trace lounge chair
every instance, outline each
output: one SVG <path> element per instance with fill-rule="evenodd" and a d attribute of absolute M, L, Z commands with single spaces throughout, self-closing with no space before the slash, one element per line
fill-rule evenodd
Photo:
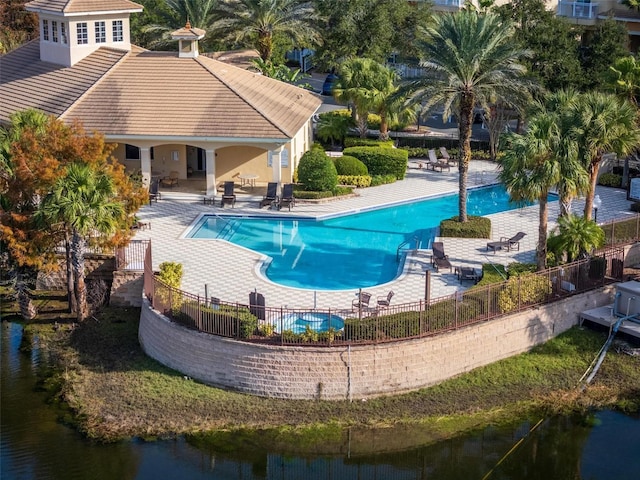
<path fill-rule="evenodd" d="M 369 307 L 369 303 L 372 296 L 372 294 L 367 292 L 360 292 L 357 297 L 357 298 L 352 301 L 352 311 L 358 311 L 365 310 Z"/>
<path fill-rule="evenodd" d="M 389 293 L 385 296 L 378 296 L 377 299 L 377 303 L 378 307 L 389 307 L 390 305 L 391 300 L 394 295 L 394 291 L 389 291 Z"/>
<path fill-rule="evenodd" d="M 520 240 L 527 234 L 524 232 L 519 232 L 511 238 L 501 237 L 499 241 L 493 242 L 488 242 L 486 249 L 488 251 L 491 249 L 494 253 L 500 249 L 505 249 L 509 251 L 513 249 L 518 250 L 520 249 Z"/>
<path fill-rule="evenodd" d="M 287 206 L 290 212 L 292 206 L 295 206 L 295 199 L 293 194 L 293 190 L 294 184 L 285 184 L 282 189 L 282 194 L 280 199 L 278 203 L 278 210 L 280 210 L 283 206 Z"/>
<path fill-rule="evenodd" d="M 149 205 L 153 202 L 157 202 L 158 199 L 161 199 L 161 194 L 159 190 L 160 179 L 157 179 L 152 181 L 149 187 Z"/>
<path fill-rule="evenodd" d="M 179 173 L 176 171 L 171 171 L 169 175 L 170 176 L 164 177 L 161 181 L 162 185 L 167 187 L 172 188 L 175 186 L 178 186 L 178 179 Z"/>
<path fill-rule="evenodd" d="M 221 207 L 224 207 L 225 203 L 229 203 L 234 207 L 236 199 L 236 195 L 234 193 L 234 188 L 235 186 L 233 181 L 226 181 L 224 184 L 224 192 L 222 196 L 221 203 Z"/>
<path fill-rule="evenodd" d="M 429 161 L 427 164 L 427 168 L 434 170 L 439 169 L 441 173 L 445 169 L 450 172 L 450 165 L 446 161 L 438 160 L 436 153 L 434 149 L 429 149 Z"/>
<path fill-rule="evenodd" d="M 274 203 L 277 204 L 278 199 L 277 195 L 277 191 L 278 183 L 276 182 L 269 182 L 267 188 L 266 194 L 263 198 L 260 203 L 260 208 L 273 205 Z"/>
<path fill-rule="evenodd" d="M 438 272 L 440 268 L 449 268 L 450 272 L 453 268 L 449 260 L 447 255 L 444 252 L 444 247 L 442 242 L 433 242 L 432 247 L 432 258 L 431 262 L 433 266 Z"/>
<path fill-rule="evenodd" d="M 440 147 L 440 151 L 443 159 L 450 165 L 455 165 L 459 162 L 458 161 L 455 157 L 451 158 L 446 148 L 447 147 Z"/>

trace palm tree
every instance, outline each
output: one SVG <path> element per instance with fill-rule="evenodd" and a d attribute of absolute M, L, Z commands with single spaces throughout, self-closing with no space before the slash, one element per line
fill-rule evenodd
<path fill-rule="evenodd" d="M 580 155 L 584 165 L 590 175 L 590 181 L 584 209 L 584 215 L 586 219 L 591 219 L 593 202 L 598 174 L 603 155 L 607 153 L 614 153 L 621 157 L 627 156 L 640 145 L 640 131 L 637 126 L 638 116 L 636 108 L 628 101 L 619 99 L 615 95 L 596 92 L 590 92 L 581 95 L 573 110 L 573 119 L 574 125 L 573 134 L 581 150 Z"/>
<path fill-rule="evenodd" d="M 351 58 L 342 63 L 339 69 L 338 80 L 334 89 L 334 96 L 338 101 L 353 105 L 356 124 L 361 137 L 365 138 L 367 131 L 367 127 L 368 113 L 375 107 L 374 96 L 376 88 L 377 76 L 386 68 L 372 59 L 364 58 Z"/>
<path fill-rule="evenodd" d="M 500 99 L 512 105 L 524 104 L 523 99 L 529 98 L 533 84 L 525 78 L 525 68 L 519 61 L 530 53 L 518 47 L 513 35 L 514 31 L 512 24 L 491 13 L 484 14 L 469 10 L 464 10 L 457 13 L 440 15 L 434 18 L 434 24 L 426 29 L 424 39 L 419 44 L 422 59 L 421 64 L 426 70 L 425 75 L 407 83 L 404 89 L 411 94 L 409 100 L 412 104 L 424 103 L 428 107 L 439 105 L 444 108 L 443 117 L 447 117 L 453 112 L 457 116 L 460 148 L 459 177 L 459 221 L 467 222 L 466 204 L 467 200 L 466 188 L 469 163 L 471 158 L 470 140 L 474 109 L 479 105 L 488 110 L 490 104 Z"/>
<path fill-rule="evenodd" d="M 380 140 L 387 140 L 389 137 L 388 129 L 390 122 L 403 121 L 413 121 L 416 116 L 416 111 L 414 107 L 406 105 L 404 99 L 398 94 L 399 90 L 399 77 L 395 70 L 378 63 L 373 73 L 374 85 L 370 93 L 373 111 L 380 116 Z"/>
<path fill-rule="evenodd" d="M 319 115 L 319 120 L 316 127 L 316 136 L 323 141 L 330 141 L 334 148 L 337 144 L 342 145 L 348 131 L 350 123 L 350 117 L 330 112 L 327 112 Z"/>
<path fill-rule="evenodd" d="M 588 254 L 595 248 L 603 247 L 605 240 L 604 230 L 593 221 L 579 216 L 569 214 L 558 219 L 558 224 L 557 247 L 566 253 L 568 262 L 573 261 L 584 255 Z"/>
<path fill-rule="evenodd" d="M 221 0 L 215 12 L 218 19 L 214 25 L 214 29 L 225 35 L 228 40 L 245 43 L 253 46 L 259 53 L 262 60 L 267 61 L 271 59 L 274 47 L 274 39 L 280 35 L 287 37 L 295 44 L 319 43 L 321 39 L 320 35 L 315 26 L 320 19 L 311 1 L 291 0 Z"/>
<path fill-rule="evenodd" d="M 539 201 L 539 228 L 536 255 L 538 271 L 546 268 L 548 220 L 548 195 L 550 190 L 560 184 L 563 178 L 563 171 L 574 170 L 578 172 L 582 169 L 577 153 L 577 148 L 572 147 L 573 141 L 563 136 L 558 124 L 556 115 L 546 112 L 540 112 L 530 119 L 527 130 L 524 134 L 510 134 L 507 138 L 507 148 L 504 156 L 500 161 L 502 169 L 499 174 L 500 181 L 504 183 L 512 199 L 516 201 Z M 557 152 L 567 152 L 561 157 L 557 156 Z"/>
<path fill-rule="evenodd" d="M 98 234 L 112 234 L 124 214 L 123 204 L 115 201 L 116 192 L 111 178 L 103 172 L 94 170 L 88 164 L 74 163 L 68 166 L 66 175 L 56 183 L 53 190 L 43 200 L 38 213 L 38 220 L 45 221 L 51 225 L 62 224 L 68 239 L 74 283 L 74 294 L 77 307 L 77 317 L 80 322 L 88 316 L 87 295 L 84 274 L 84 258 L 88 236 Z"/>

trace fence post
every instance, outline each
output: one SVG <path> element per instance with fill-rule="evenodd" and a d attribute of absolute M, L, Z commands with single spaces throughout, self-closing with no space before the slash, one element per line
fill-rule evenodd
<path fill-rule="evenodd" d="M 521 309 L 521 281 L 522 275 L 519 275 L 518 278 L 518 311 L 522 310 Z"/>
<path fill-rule="evenodd" d="M 422 336 L 424 332 L 423 327 L 423 314 L 422 303 L 422 299 L 420 299 L 419 310 L 419 326 L 420 336 Z"/>
<path fill-rule="evenodd" d="M 173 310 L 172 306 L 173 288 L 171 287 L 168 288 L 169 292 L 169 300 L 168 305 L 169 317 L 173 319 L 173 315 L 172 314 Z"/>
<path fill-rule="evenodd" d="M 284 315 L 283 311 L 283 307 L 281 305 L 280 310 L 280 316 L 279 320 L 280 324 L 279 328 L 280 332 L 281 341 L 281 345 L 284 345 L 284 341 L 283 320 Z"/>
<path fill-rule="evenodd" d="M 240 337 L 240 327 L 239 308 L 240 308 L 238 303 L 236 301 L 236 339 L 239 339 Z"/>
<path fill-rule="evenodd" d="M 454 329 L 457 329 L 458 327 L 458 295 L 457 291 L 454 295 Z"/>
<path fill-rule="evenodd" d="M 200 297 L 198 294 L 197 299 L 197 313 L 196 317 L 197 325 L 199 331 L 202 331 L 202 311 Z"/>

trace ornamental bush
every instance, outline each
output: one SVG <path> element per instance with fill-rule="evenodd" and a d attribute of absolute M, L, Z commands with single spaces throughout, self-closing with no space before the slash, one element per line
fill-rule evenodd
<path fill-rule="evenodd" d="M 368 175 L 338 175 L 338 183 L 341 185 L 352 185 L 359 188 L 365 188 L 371 186 L 372 181 L 372 177 Z"/>
<path fill-rule="evenodd" d="M 603 186 L 614 187 L 621 187 L 622 183 L 622 176 L 614 173 L 604 173 L 598 178 L 598 183 Z"/>
<path fill-rule="evenodd" d="M 297 172 L 297 180 L 304 185 L 304 189 L 310 191 L 334 191 L 338 182 L 337 177 L 338 175 L 333 161 L 323 151 L 317 150 L 309 150 L 301 157 Z"/>
<path fill-rule="evenodd" d="M 519 307 L 538 304 L 543 302 L 548 294 L 550 294 L 552 287 L 551 281 L 547 277 L 540 275 L 531 274 L 527 275 L 520 275 L 509 279 L 504 287 L 498 294 L 498 307 L 501 313 L 507 313 L 515 310 Z"/>
<path fill-rule="evenodd" d="M 394 175 L 398 181 L 403 179 L 406 173 L 408 162 L 408 154 L 406 150 L 392 148 L 378 147 L 352 147 L 344 149 L 344 154 L 352 156 L 357 158 L 365 164 L 371 176 L 382 175 Z"/>
<path fill-rule="evenodd" d="M 345 140 L 345 147 L 367 146 L 371 147 L 375 147 L 394 148 L 394 140 L 382 140 L 369 138 L 351 137 L 346 137 Z"/>
<path fill-rule="evenodd" d="M 347 155 L 342 155 L 344 156 L 334 158 L 334 162 L 338 175 L 347 175 L 351 176 L 368 175 L 368 170 L 366 165 L 355 157 Z"/>
<path fill-rule="evenodd" d="M 458 215 L 449 219 L 442 220 L 440 224 L 440 236 L 445 237 L 472 238 L 490 238 L 491 228 L 491 222 L 489 218 L 477 216 L 468 216 L 468 221 L 464 223 L 458 222 Z"/>

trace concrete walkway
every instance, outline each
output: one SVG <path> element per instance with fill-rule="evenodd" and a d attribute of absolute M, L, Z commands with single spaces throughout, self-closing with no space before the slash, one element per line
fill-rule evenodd
<path fill-rule="evenodd" d="M 155 270 L 163 260 L 182 263 L 184 272 L 182 289 L 197 295 L 204 295 L 207 283 L 209 295 L 228 301 L 249 302 L 249 295 L 254 289 L 263 294 L 268 307 L 287 306 L 291 308 L 349 308 L 358 289 L 338 291 L 317 291 L 286 287 L 271 282 L 258 273 L 263 257 L 257 253 L 221 240 L 186 239 L 181 237 L 198 216 L 205 213 L 218 213 L 280 215 L 289 213 L 285 211 L 258 210 L 258 205 L 261 195 L 239 194 L 233 211 L 229 206 L 222 210 L 219 206 L 219 195 L 215 205 L 204 205 L 201 196 L 187 197 L 181 196 L 179 201 L 167 199 L 167 194 L 158 202 L 142 208 L 138 214 L 141 221 L 150 222 L 151 228 L 138 231 L 135 239 L 152 239 L 153 262 Z M 392 184 L 358 190 L 356 197 L 319 204 L 298 202 L 290 214 L 297 216 L 319 217 L 329 214 L 355 212 L 359 209 L 450 193 L 458 193 L 458 173 L 456 168 L 442 173 L 418 169 L 418 162 L 410 161 L 405 180 Z M 496 214 L 488 215 L 492 223 L 492 240 L 512 236 L 519 231 L 526 232 L 519 251 L 500 250 L 494 253 L 486 251 L 487 239 L 442 238 L 446 252 L 453 266 L 469 266 L 480 269 L 483 263 L 491 262 L 506 265 L 514 261 L 534 262 L 538 233 L 538 206 L 533 206 Z M 365 289 L 375 296 L 385 296 L 390 289 L 396 292 L 391 304 L 416 302 L 424 298 L 426 270 L 431 270 L 431 298 L 452 294 L 469 286 L 470 282 L 459 283 L 455 273 L 446 271 L 435 272 L 430 265 L 430 251 L 423 250 L 407 256 L 404 272 L 399 278 L 388 284 Z M 597 187 L 604 206 L 597 212 L 599 222 L 632 214 L 624 190 Z M 474 160 L 470 164 L 469 187 L 496 183 L 496 163 Z M 558 213 L 558 201 L 550 202 L 549 229 L 554 228 Z M 582 211 L 583 201 L 575 200 L 572 210 L 577 213 Z"/>

